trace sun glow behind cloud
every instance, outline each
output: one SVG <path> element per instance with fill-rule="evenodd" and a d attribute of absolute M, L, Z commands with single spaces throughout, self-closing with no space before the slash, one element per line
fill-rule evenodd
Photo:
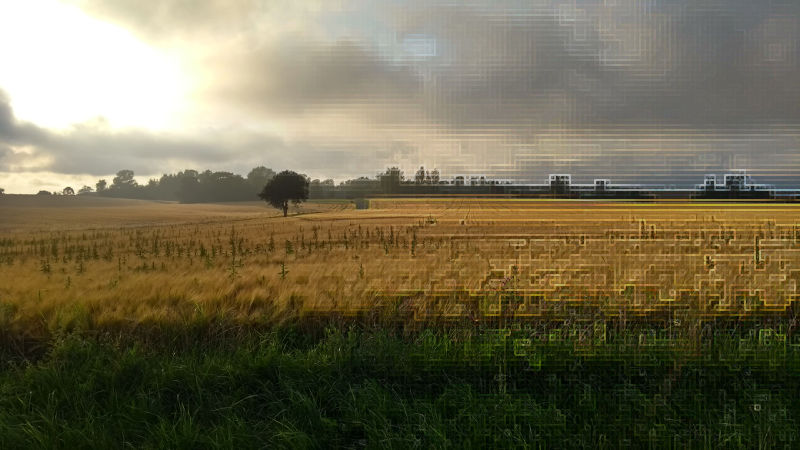
<path fill-rule="evenodd" d="M 64 5 L 52 0 L 5 0 L 0 3 L 0 86 L 12 99 L 16 117 L 45 127 L 60 128 L 102 116 L 113 127 L 129 127 L 164 129 L 176 124 L 190 88 L 190 83 L 176 57 L 149 47 L 121 28 L 93 19 L 75 7 Z"/>

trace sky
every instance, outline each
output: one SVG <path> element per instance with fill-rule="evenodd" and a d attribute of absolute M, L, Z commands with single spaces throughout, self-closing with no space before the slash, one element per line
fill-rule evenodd
<path fill-rule="evenodd" d="M 339 180 L 374 175 L 391 165 L 410 173 L 420 166 L 439 169 L 443 175 L 480 174 L 523 182 L 543 182 L 549 173 L 571 173 L 577 183 L 605 177 L 619 183 L 662 183 L 686 186 L 701 182 L 704 174 L 746 169 L 757 182 L 800 188 L 800 2 L 787 0 L 306 0 L 3 0 L 0 4 L 0 186 L 8 192 L 25 193 L 90 185 L 123 169 L 134 170 L 139 181 L 188 168 L 232 171 L 243 174 L 258 165 Z"/>

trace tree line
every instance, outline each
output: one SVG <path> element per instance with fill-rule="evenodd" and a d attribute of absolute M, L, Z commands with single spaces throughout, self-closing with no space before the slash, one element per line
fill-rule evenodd
<path fill-rule="evenodd" d="M 75 191 L 70 185 L 60 191 L 52 192 L 41 190 L 38 195 L 83 195 L 88 194 L 109 197 L 174 201 L 185 203 L 240 201 L 249 201 L 257 199 L 263 188 L 277 174 L 272 169 L 260 166 L 253 168 L 245 177 L 231 172 L 185 170 L 151 179 L 145 184 L 140 184 L 135 180 L 133 171 L 128 169 L 118 171 L 110 183 L 105 179 L 98 180 L 94 187 L 86 185 Z M 323 199 L 349 199 L 405 192 L 415 194 L 437 194 L 440 181 L 439 171 L 435 169 L 429 172 L 421 166 L 413 178 L 406 178 L 398 167 L 391 167 L 373 178 L 362 176 L 358 178 L 346 180 L 336 184 L 333 179 L 311 179 L 303 174 L 299 174 L 307 181 L 310 198 Z"/>
<path fill-rule="evenodd" d="M 189 169 L 171 174 L 164 174 L 158 179 L 152 178 L 145 184 L 139 184 L 134 177 L 134 171 L 127 169 L 119 170 L 109 185 L 106 179 L 99 179 L 94 187 L 85 186 L 78 190 L 78 195 L 95 193 L 100 196 L 137 199 L 177 201 L 185 203 L 238 201 L 256 200 L 264 187 L 276 174 L 272 169 L 260 166 L 251 170 L 246 177 L 230 172 L 221 171 L 213 172 L 209 170 L 201 172 Z M 75 194 L 71 187 L 66 187 L 61 193 L 65 195 Z"/>

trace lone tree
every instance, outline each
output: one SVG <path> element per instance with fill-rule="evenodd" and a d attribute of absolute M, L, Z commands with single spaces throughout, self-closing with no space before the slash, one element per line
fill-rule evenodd
<path fill-rule="evenodd" d="M 290 201 L 296 205 L 308 199 L 309 191 L 309 182 L 304 176 L 288 170 L 279 173 L 267 182 L 259 196 L 262 199 L 267 202 L 272 206 L 283 211 L 285 217 L 287 216 Z"/>

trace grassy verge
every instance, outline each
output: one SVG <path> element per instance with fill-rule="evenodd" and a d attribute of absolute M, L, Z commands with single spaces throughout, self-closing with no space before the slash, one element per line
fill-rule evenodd
<path fill-rule="evenodd" d="M 644 331 L 606 332 L 581 340 L 568 327 L 552 328 L 545 333 L 529 329 L 427 329 L 408 334 L 380 330 L 338 326 L 316 335 L 290 328 L 268 331 L 245 329 L 227 332 L 186 328 L 165 331 L 150 338 L 68 333 L 55 336 L 38 359 L 6 359 L 0 374 L 0 448 L 146 448 L 259 447 L 282 448 L 480 448 L 496 446 L 524 448 L 603 447 L 796 447 L 800 414 L 800 347 L 778 329 L 717 327 L 711 338 L 694 347 L 682 338 Z"/>

